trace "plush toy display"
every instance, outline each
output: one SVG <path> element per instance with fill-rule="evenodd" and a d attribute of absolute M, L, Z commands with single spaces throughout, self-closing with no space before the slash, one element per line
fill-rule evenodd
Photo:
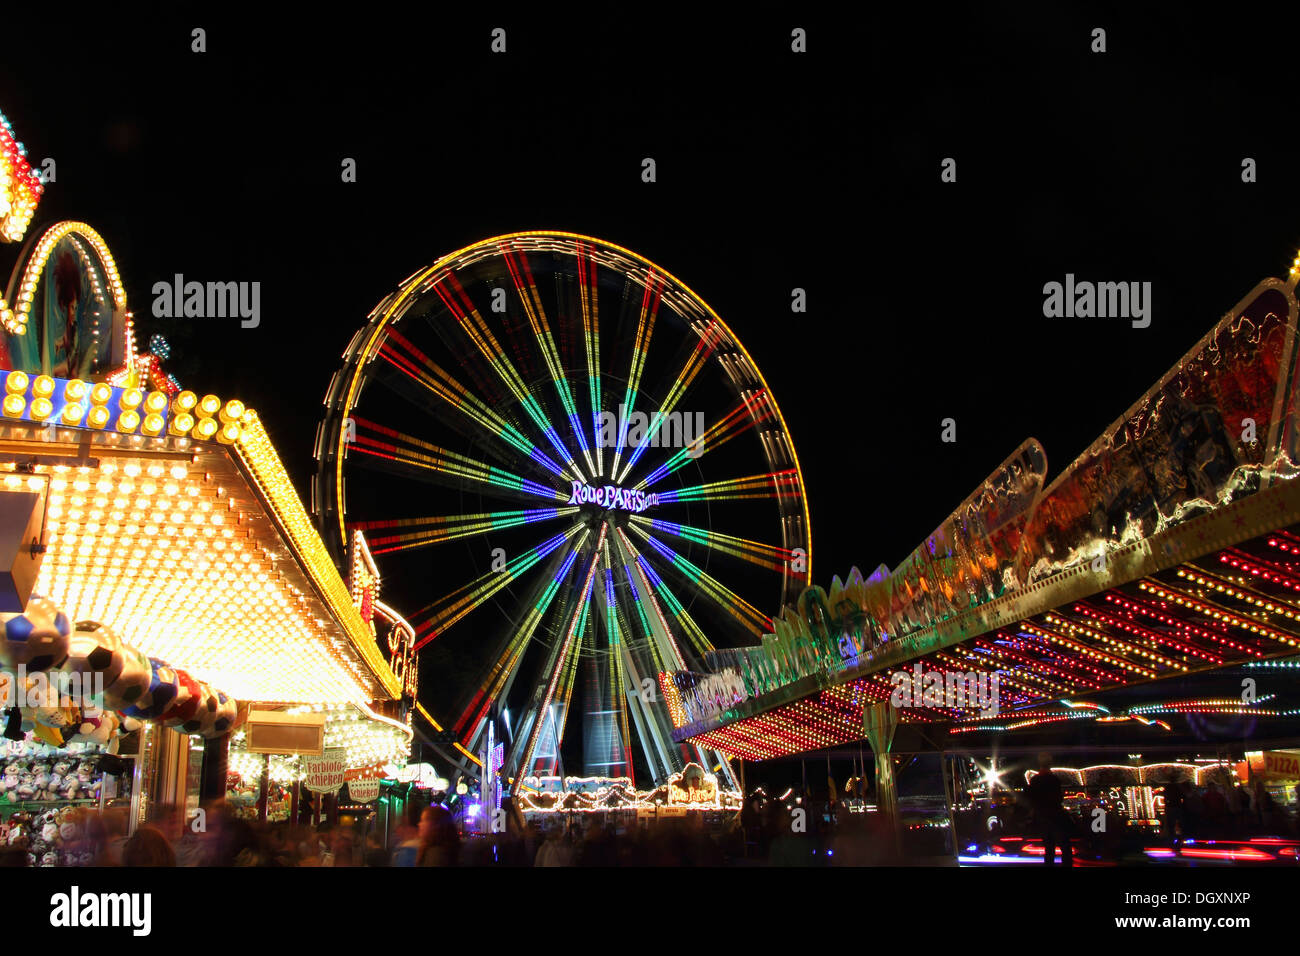
<path fill-rule="evenodd" d="M 207 737 L 221 736 L 239 727 L 245 713 L 235 700 L 161 659 L 147 657 L 142 651 L 122 641 L 108 625 L 88 620 L 71 625 L 66 614 L 44 598 L 33 598 L 22 614 L 0 614 L 0 667 L 12 668 L 22 663 L 30 671 L 58 671 L 60 692 L 75 695 L 54 706 L 21 709 L 13 718 L 19 724 L 15 732 L 34 733 L 44 743 L 56 748 L 73 739 L 110 746 L 118 727 L 105 727 L 99 716 L 101 707 L 117 711 L 121 720 L 158 720 L 166 726 Z M 14 677 L 0 671 L 0 700 L 20 698 Z M 121 727 L 120 732 L 131 733 L 133 728 Z M 86 677 L 95 678 L 87 687 Z"/>

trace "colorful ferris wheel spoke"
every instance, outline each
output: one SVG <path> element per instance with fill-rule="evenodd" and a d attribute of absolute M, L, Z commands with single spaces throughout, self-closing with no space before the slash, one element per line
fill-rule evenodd
<path fill-rule="evenodd" d="M 625 613 L 619 608 L 615 608 L 620 621 L 620 635 L 628 646 L 640 652 L 649 652 L 655 673 L 667 670 L 665 659 L 658 645 L 642 596 L 643 592 L 629 566 L 630 557 L 619 561 L 614 567 L 619 589 L 625 591 L 630 605 L 630 613 Z M 634 621 L 640 625 L 639 631 L 631 625 Z"/>
<path fill-rule="evenodd" d="M 770 570 L 785 572 L 794 552 L 782 547 L 766 544 L 705 529 L 647 517 L 643 515 L 631 515 L 628 520 L 640 526 L 695 542 L 713 551 L 731 556 Z"/>
<path fill-rule="evenodd" d="M 630 579 L 634 579 L 644 608 L 649 610 L 646 620 L 651 629 L 652 646 L 658 644 L 661 659 L 673 665 L 669 669 L 686 670 L 686 663 L 668 620 L 655 597 L 654 584 L 645 576 L 641 556 L 621 527 L 617 531 L 617 542 L 623 558 L 625 572 Z"/>
<path fill-rule="evenodd" d="M 649 564 L 642 555 L 637 555 L 637 563 L 646 578 L 665 603 L 679 627 L 689 638 L 698 653 L 704 654 L 715 649 L 713 645 L 680 601 L 672 592 L 668 585 Z"/>
<path fill-rule="evenodd" d="M 566 531 L 547 540 L 507 562 L 503 570 L 487 572 L 468 584 L 427 605 L 408 618 L 416 629 L 416 650 L 460 620 L 476 607 L 516 580 L 552 552 L 561 547 L 575 535 L 579 536 L 578 548 L 589 532 L 580 522 Z"/>
<path fill-rule="evenodd" d="M 655 439 L 684 396 L 688 394 L 691 386 L 723 340 L 724 335 L 718 323 L 714 320 L 698 323 L 699 339 L 689 353 L 682 368 L 666 394 L 659 414 L 651 416 L 650 426 L 631 454 L 621 474 L 616 477 L 615 482 L 621 484 L 644 453 L 645 449 L 652 446 Z"/>
<path fill-rule="evenodd" d="M 558 477 L 565 478 L 564 470 L 509 422 L 428 357 L 394 329 L 390 329 L 377 354 L 392 367 L 463 415 L 472 424 L 517 450 Z"/>
<path fill-rule="evenodd" d="M 590 599 L 582 605 L 581 617 L 574 644 L 565 666 L 565 671 L 560 683 L 557 695 L 560 717 L 557 729 L 557 742 L 562 744 L 571 708 L 573 690 L 576 680 L 579 662 L 582 658 L 584 644 L 588 642 L 588 635 L 591 619 L 589 612 L 590 608 Z"/>
<path fill-rule="evenodd" d="M 641 378 L 654 329 L 662 296 L 663 282 L 655 271 L 650 270 L 644 288 L 623 403 L 620 407 L 619 427 L 611 473 L 618 474 L 622 450 L 626 443 L 628 420 L 634 411 Z"/>
<path fill-rule="evenodd" d="M 458 734 L 466 727 L 472 727 L 475 733 L 494 701 L 503 694 L 507 685 L 517 672 L 522 657 L 539 625 L 543 621 L 580 555 L 580 547 L 569 548 L 553 573 L 541 581 L 530 607 L 516 629 L 508 638 L 505 645 L 453 727 Z"/>
<path fill-rule="evenodd" d="M 574 610 L 571 622 L 566 629 L 564 640 L 553 649 L 550 662 L 543 673 L 549 676 L 520 760 L 517 765 L 525 771 L 531 768 L 532 760 L 544 721 L 543 717 L 550 713 L 550 706 L 555 697 L 557 686 L 564 673 L 564 667 L 574 643 L 580 622 L 585 622 L 586 611 L 589 605 L 595 577 L 608 528 L 608 522 L 602 522 L 597 541 L 584 577 L 582 596 Z"/>
<path fill-rule="evenodd" d="M 526 259 L 522 254 L 516 255 L 511 253 L 508 246 L 502 246 L 502 254 L 523 307 L 537 345 L 542 354 L 549 375 L 590 474 L 595 475 L 596 469 L 573 395 L 563 369 L 563 364 L 550 327 L 543 304 Z"/>
<path fill-rule="evenodd" d="M 456 319 L 460 327 L 497 374 L 541 433 L 559 454 L 562 461 L 579 481 L 584 479 L 581 471 L 540 405 L 465 292 L 455 274 L 449 273 L 433 286 L 443 303 Z"/>
<path fill-rule="evenodd" d="M 356 522 L 351 526 L 367 532 L 367 543 L 372 555 L 438 544 L 446 541 L 498 531 L 575 514 L 580 508 L 566 507 L 491 512 Z"/>
<path fill-rule="evenodd" d="M 631 529 L 644 539 L 655 553 L 688 581 L 713 598 L 756 636 L 772 630 L 771 618 L 763 614 L 746 601 L 680 554 L 669 548 L 644 529 L 632 524 Z"/>
<path fill-rule="evenodd" d="M 587 243 L 577 242 L 575 254 L 577 265 L 580 304 L 582 319 L 585 360 L 588 380 L 588 393 L 591 410 L 596 462 L 595 474 L 603 474 L 604 468 L 602 444 L 600 440 L 600 432 L 602 404 L 598 291 L 595 284 L 595 266 L 591 259 L 591 248 Z"/>
<path fill-rule="evenodd" d="M 551 500 L 568 501 L 568 496 L 561 491 L 464 455 L 446 449 L 355 415 L 356 435 L 350 446 L 354 454 L 401 466 L 402 473 L 412 476 L 426 475 L 481 483 L 510 491 Z"/>
<path fill-rule="evenodd" d="M 647 488 L 683 467 L 697 461 L 743 433 L 770 419 L 772 413 L 770 403 L 766 402 L 764 393 L 758 392 L 744 398 L 720 420 L 710 427 L 690 446 L 678 450 L 669 459 L 634 486 L 638 491 Z"/>
<path fill-rule="evenodd" d="M 623 746 L 623 759 L 627 766 L 631 766 L 631 742 L 627 696 L 625 692 L 631 686 L 624 658 L 625 649 L 623 636 L 627 629 L 623 623 L 623 613 L 618 604 L 614 581 L 614 574 L 607 542 L 602 555 L 602 565 L 604 580 L 604 601 L 603 605 L 606 639 L 606 647 L 610 662 L 608 673 L 608 685 L 605 689 L 604 709 L 608 710 L 610 701 L 616 703 L 618 712 L 618 726 Z"/>
<path fill-rule="evenodd" d="M 659 492 L 658 501 L 660 506 L 676 502 L 710 501 L 775 498 L 800 495 L 799 476 L 793 468 L 785 470 L 716 481 Z"/>

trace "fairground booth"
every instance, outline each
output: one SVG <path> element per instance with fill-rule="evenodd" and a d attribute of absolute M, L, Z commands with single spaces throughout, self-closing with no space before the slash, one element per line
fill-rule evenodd
<path fill-rule="evenodd" d="M 235 399 L 192 393 L 166 371 L 167 343 L 156 335 L 143 349 L 137 341 L 126 290 L 106 241 L 86 222 L 57 222 L 26 234 L 45 187 L 7 122 L 0 116 L 0 238 L 16 260 L 0 306 L 0 679 L 5 718 L 0 787 L 0 844 L 27 847 L 30 862 L 51 865 L 88 862 L 81 839 L 92 816 L 121 836 L 148 820 L 172 828 L 201 825 L 210 802 L 223 800 L 236 812 L 267 819 L 304 819 L 376 800 L 378 779 L 407 763 L 412 735 L 409 706 L 415 688 L 408 625 L 378 600 L 379 578 L 368 571 L 364 540 L 355 539 L 346 581 L 314 529 L 256 412 Z"/>

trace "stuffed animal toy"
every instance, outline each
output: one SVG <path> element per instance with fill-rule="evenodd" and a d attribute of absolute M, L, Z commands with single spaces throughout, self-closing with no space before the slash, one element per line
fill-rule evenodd
<path fill-rule="evenodd" d="M 74 742 L 94 745 L 111 753 L 116 753 L 118 743 L 117 732 L 121 724 L 121 718 L 115 712 L 105 711 L 97 715 L 83 715 L 79 724 L 69 739 Z"/>

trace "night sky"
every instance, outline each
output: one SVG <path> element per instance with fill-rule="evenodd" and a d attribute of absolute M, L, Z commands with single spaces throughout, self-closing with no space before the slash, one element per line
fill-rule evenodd
<path fill-rule="evenodd" d="M 0 105 L 35 161 L 53 156 L 58 166 L 31 231 L 66 217 L 90 222 L 113 249 L 143 333 L 163 332 L 175 348 L 170 368 L 189 389 L 239 397 L 258 409 L 305 501 L 324 391 L 348 341 L 374 305 L 409 274 L 455 248 L 501 232 L 549 228 L 590 234 L 633 249 L 684 280 L 732 326 L 771 384 L 800 454 L 811 508 L 815 580 L 900 561 L 1026 436 L 1043 442 L 1054 477 L 1263 277 L 1283 275 L 1300 243 L 1300 166 L 1294 116 L 1294 22 L 1190 15 L 1184 5 L 1154 4 L 1138 18 L 1111 4 L 1086 13 L 992 5 L 951 15 L 920 6 L 910 20 L 827 16 L 794 4 L 720 16 L 692 7 L 622 13 L 563 5 L 358 22 L 332 13 L 281 21 L 260 16 L 172 12 L 146 21 L 82 18 L 34 22 L 43 46 L 8 45 L 0 63 Z M 154 320 L 151 286 L 178 273 L 197 280 L 260 280 L 262 325 L 245 331 L 236 319 Z M 1065 278 L 1153 283 L 1153 324 L 1140 330 L 1121 319 L 1044 319 L 1043 284 Z M 807 289 L 808 314 L 790 314 L 792 287 Z M 491 54 L 489 32 L 507 28 L 507 54 Z M 790 52 L 791 28 L 807 29 L 808 53 Z M 192 27 L 206 28 L 208 53 L 190 52 Z M 358 160 L 358 182 L 340 182 L 342 158 Z M 655 157 L 659 182 L 641 182 L 640 160 Z M 1090 53 L 1092 28 L 1106 28 L 1107 53 Z M 957 443 L 940 442 L 941 419 L 956 418 Z M 940 182 L 940 161 L 957 159 L 957 183 Z M 1242 158 L 1257 160 L 1258 183 L 1241 182 Z M 18 250 L 4 248 L 0 271 L 12 267 Z"/>

